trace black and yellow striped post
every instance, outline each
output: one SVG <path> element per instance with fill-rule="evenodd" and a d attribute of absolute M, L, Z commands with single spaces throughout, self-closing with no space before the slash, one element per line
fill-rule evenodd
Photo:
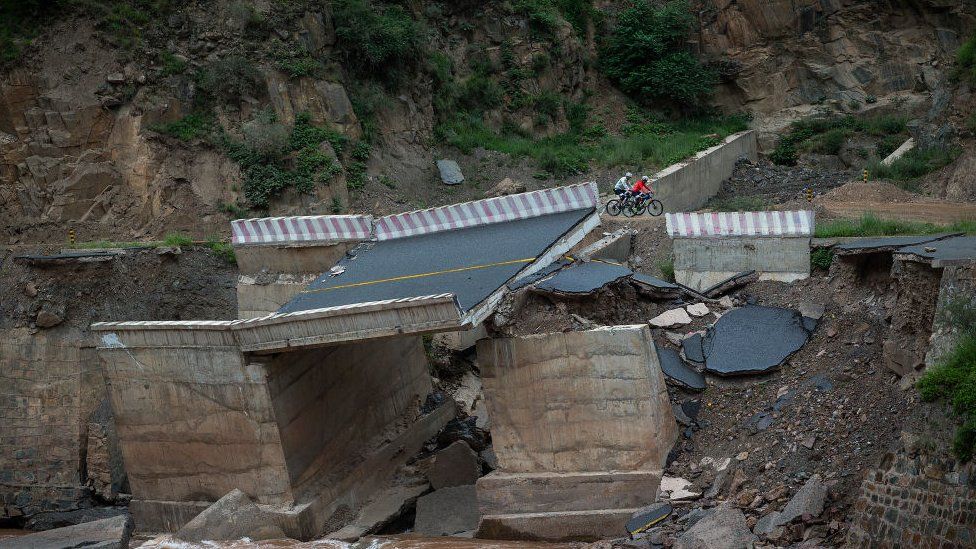
<path fill-rule="evenodd" d="M 868 170 L 864 168 L 863 173 L 863 182 L 866 183 L 868 182 L 869 174 Z"/>
<path fill-rule="evenodd" d="M 74 246 L 76 243 L 76 237 L 75 230 L 73 229 L 69 229 L 68 234 L 68 240 L 70 245 Z"/>
<path fill-rule="evenodd" d="M 806 199 L 808 202 L 812 202 L 813 196 L 813 192 L 812 188 L 808 187 L 805 190 Z"/>

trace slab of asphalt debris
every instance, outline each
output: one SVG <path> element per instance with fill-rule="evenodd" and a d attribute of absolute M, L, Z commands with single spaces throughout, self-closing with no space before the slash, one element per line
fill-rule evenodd
<path fill-rule="evenodd" d="M 577 262 L 561 270 L 553 276 L 537 284 L 536 289 L 540 291 L 568 294 L 588 294 L 622 278 L 631 276 L 633 272 L 629 269 L 621 265 L 602 261 L 590 261 L 588 262 Z"/>
<path fill-rule="evenodd" d="M 785 308 L 749 305 L 725 313 L 709 331 L 701 343 L 706 371 L 722 376 L 765 373 L 779 367 L 788 358 L 805 344 L 810 335 L 799 312 Z"/>
<path fill-rule="evenodd" d="M 633 536 L 646 531 L 666 518 L 672 513 L 673 509 L 671 505 L 667 503 L 656 503 L 636 511 L 626 525 L 627 532 Z"/>
<path fill-rule="evenodd" d="M 833 247 L 834 252 L 843 255 L 892 251 L 908 246 L 913 246 L 933 242 L 960 235 L 962 233 L 942 233 L 944 234 L 913 236 L 885 237 L 862 238 L 842 243 Z"/>
<path fill-rule="evenodd" d="M 929 262 L 936 267 L 964 264 L 976 261 L 976 236 L 958 236 L 943 240 L 900 248 L 895 253 L 900 256 L 908 256 L 908 258 Z"/>
<path fill-rule="evenodd" d="M 663 348 L 659 346 L 657 352 L 661 368 L 667 378 L 677 384 L 684 388 L 696 391 L 704 390 L 706 387 L 704 376 L 686 364 L 675 350 L 668 348 Z"/>
<path fill-rule="evenodd" d="M 527 275 L 508 284 L 508 288 L 513 291 L 535 283 L 563 268 L 572 262 L 567 259 L 560 259 L 532 274 Z"/>
<path fill-rule="evenodd" d="M 697 333 L 685 338 L 682 342 L 682 348 L 686 359 L 697 364 L 703 364 L 705 361 L 705 356 L 703 350 L 703 339 L 702 334 Z"/>

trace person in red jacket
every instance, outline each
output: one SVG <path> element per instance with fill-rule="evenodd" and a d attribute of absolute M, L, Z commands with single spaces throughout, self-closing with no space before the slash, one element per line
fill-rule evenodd
<path fill-rule="evenodd" d="M 653 190 L 650 185 L 650 181 L 649 177 L 645 175 L 636 182 L 630 190 L 632 194 L 639 195 L 640 200 L 646 200 L 650 198 L 653 193 Z"/>

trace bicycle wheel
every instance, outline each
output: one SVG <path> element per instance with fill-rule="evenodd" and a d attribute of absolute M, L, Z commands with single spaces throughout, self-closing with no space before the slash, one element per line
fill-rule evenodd
<path fill-rule="evenodd" d="M 648 203 L 647 208 L 647 213 L 652 216 L 660 216 L 663 212 L 663 205 L 658 199 L 653 199 Z"/>
<path fill-rule="evenodd" d="M 614 216 L 619 216 L 621 213 L 621 207 L 619 199 L 612 199 L 607 202 L 606 206 L 606 210 L 609 215 Z"/>

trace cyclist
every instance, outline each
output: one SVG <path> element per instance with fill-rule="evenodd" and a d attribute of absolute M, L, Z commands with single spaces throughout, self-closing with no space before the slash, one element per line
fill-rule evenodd
<path fill-rule="evenodd" d="M 628 172 L 618 180 L 614 186 L 613 192 L 619 197 L 623 196 L 629 191 L 630 187 L 629 180 L 634 175 L 630 172 Z"/>
<path fill-rule="evenodd" d="M 638 203 L 650 199 L 653 194 L 653 191 L 649 177 L 645 175 L 634 184 L 630 189 L 630 193 L 638 197 Z"/>

